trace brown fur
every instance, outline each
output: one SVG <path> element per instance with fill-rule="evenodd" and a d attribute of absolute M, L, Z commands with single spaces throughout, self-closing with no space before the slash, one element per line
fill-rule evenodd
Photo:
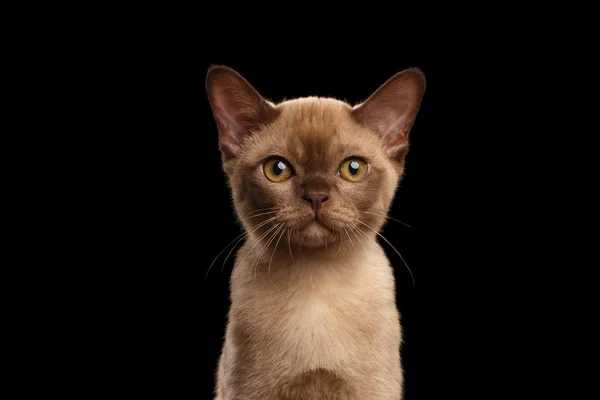
<path fill-rule="evenodd" d="M 216 395 L 218 400 L 246 399 L 250 400 L 401 399 L 403 379 L 400 357 L 401 329 L 395 301 L 395 287 L 393 273 L 384 252 L 377 242 L 375 232 L 380 230 L 404 170 L 404 160 L 408 146 L 408 135 L 419 106 L 424 89 L 424 78 L 420 71 L 412 69 L 396 75 L 361 105 L 354 107 L 335 99 L 311 97 L 291 100 L 275 105 L 265 100 L 237 72 L 225 67 L 212 67 L 207 75 L 207 91 L 219 130 L 219 141 L 237 215 L 248 233 L 245 243 L 238 252 L 231 280 L 231 306 L 224 345 L 217 373 Z M 369 171 L 361 182 L 348 182 L 336 174 L 338 166 L 349 157 L 358 157 L 369 163 Z M 286 181 L 275 183 L 265 177 L 262 166 L 272 156 L 281 157 L 293 167 L 294 175 Z M 328 197 L 315 219 L 315 213 L 303 197 L 312 192 L 326 193 Z"/>

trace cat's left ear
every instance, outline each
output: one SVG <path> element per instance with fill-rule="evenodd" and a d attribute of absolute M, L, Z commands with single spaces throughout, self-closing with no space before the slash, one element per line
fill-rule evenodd
<path fill-rule="evenodd" d="M 408 136 L 418 112 L 425 89 L 425 76 L 419 68 L 410 68 L 395 75 L 386 82 L 365 101 L 356 107 L 352 112 L 353 117 L 360 123 L 370 128 L 379 134 L 384 140 L 384 147 L 389 157 L 396 159 L 402 159 L 408 149 Z"/>

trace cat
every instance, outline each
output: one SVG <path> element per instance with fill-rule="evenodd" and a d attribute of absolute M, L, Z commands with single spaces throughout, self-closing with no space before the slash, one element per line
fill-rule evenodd
<path fill-rule="evenodd" d="M 354 399 L 400 400 L 403 395 L 403 371 L 400 352 L 402 336 L 399 315 L 395 300 L 395 283 L 392 268 L 376 237 L 384 222 L 404 170 L 405 159 L 409 146 L 408 136 L 418 112 L 425 89 L 425 76 L 419 68 L 409 68 L 393 76 L 361 104 L 354 106 L 332 98 L 311 97 L 292 99 L 276 104 L 264 98 L 246 79 L 229 67 L 217 65 L 209 68 L 206 79 L 208 99 L 217 125 L 222 164 L 232 195 L 235 211 L 245 231 L 245 242 L 237 253 L 230 283 L 231 301 L 224 343 L 216 371 L 215 400 L 313 400 Z"/>

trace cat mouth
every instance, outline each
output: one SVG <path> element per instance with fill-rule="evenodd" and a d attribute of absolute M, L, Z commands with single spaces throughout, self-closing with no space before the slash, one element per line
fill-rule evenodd
<path fill-rule="evenodd" d="M 319 247 L 336 242 L 339 236 L 339 232 L 336 231 L 335 221 L 330 221 L 325 218 L 315 218 L 314 214 L 312 215 L 305 215 L 299 219 L 297 215 L 296 218 L 286 221 L 286 227 L 291 231 L 291 240 L 297 244 L 301 244 L 308 247 Z"/>
<path fill-rule="evenodd" d="M 295 230 L 303 235 L 314 236 L 321 236 L 334 234 L 336 230 L 335 225 L 332 226 L 327 219 L 320 216 L 315 216 L 314 214 L 310 216 L 306 215 L 301 218 L 297 218 L 287 221 L 286 225 L 290 228 Z"/>
<path fill-rule="evenodd" d="M 322 226 L 326 228 L 327 228 L 324 223 L 320 220 L 316 218 L 315 218 L 306 225 L 308 226 L 313 225 L 317 225 Z"/>

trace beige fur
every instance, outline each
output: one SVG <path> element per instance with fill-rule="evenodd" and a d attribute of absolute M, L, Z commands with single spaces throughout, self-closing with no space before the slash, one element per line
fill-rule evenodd
<path fill-rule="evenodd" d="M 226 67 L 217 67 L 208 72 L 207 88 L 219 130 L 224 169 L 227 173 L 236 211 L 249 236 L 237 254 L 231 281 L 231 303 L 225 340 L 217 371 L 216 400 L 318 400 L 322 399 L 397 400 L 402 399 L 403 379 L 400 357 L 401 329 L 395 298 L 394 275 L 386 256 L 376 240 L 404 169 L 404 159 L 408 146 L 408 134 L 424 89 L 422 73 L 411 69 L 390 80 L 362 105 L 355 107 L 334 99 L 308 98 L 292 100 L 276 105 L 266 101 L 238 74 Z M 340 163 L 356 155 L 370 164 L 369 174 L 360 182 L 345 181 L 335 174 Z M 287 181 L 275 183 L 266 179 L 262 168 L 265 161 L 272 156 L 282 157 L 293 166 L 294 176 Z M 328 199 L 317 215 L 302 197 L 312 190 L 327 193 Z"/>

